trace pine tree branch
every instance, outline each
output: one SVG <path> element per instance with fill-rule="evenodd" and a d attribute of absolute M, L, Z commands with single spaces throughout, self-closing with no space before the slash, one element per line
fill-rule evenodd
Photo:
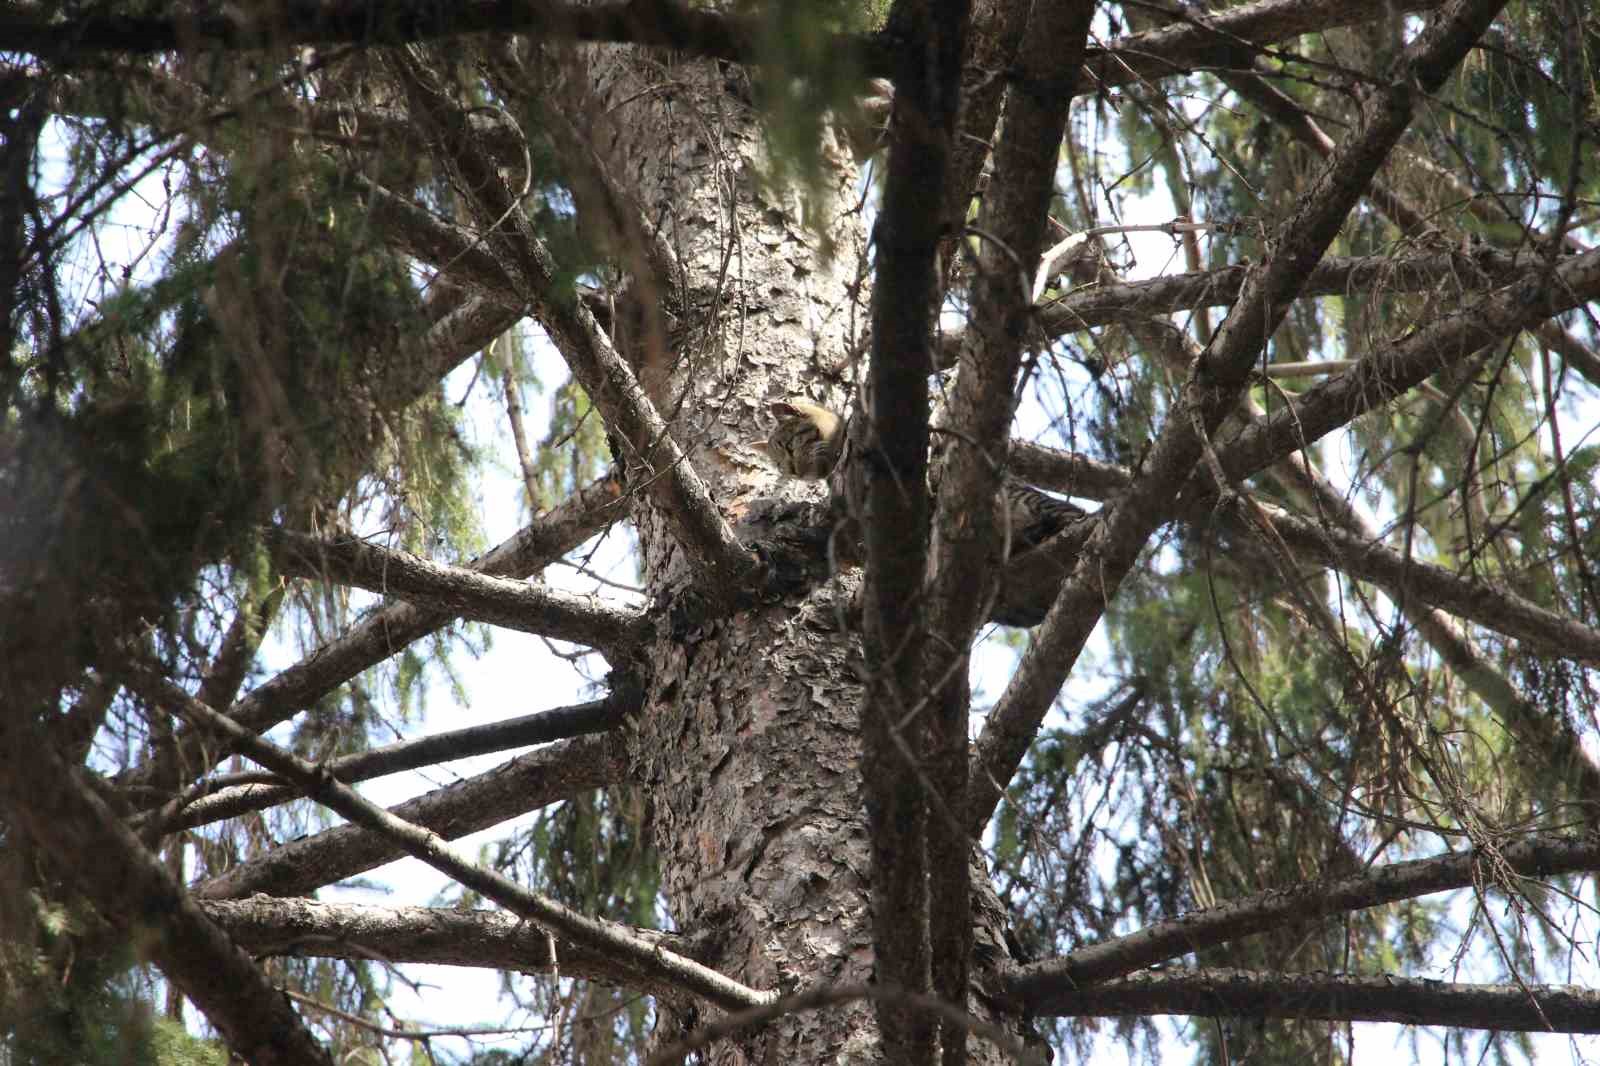
<path fill-rule="evenodd" d="M 263 538 L 281 573 L 363 588 L 379 594 L 397 596 L 429 608 L 456 616 L 599 649 L 613 663 L 620 662 L 644 635 L 649 619 L 642 609 L 604 605 L 589 597 L 465 568 L 438 563 L 404 552 L 383 548 L 357 538 L 335 540 L 321 539 L 273 526 L 263 531 Z"/>
<path fill-rule="evenodd" d="M 1217 76 L 1236 93 L 1289 132 L 1294 139 L 1323 158 L 1332 157 L 1336 144 L 1293 99 L 1267 83 L 1262 77 L 1250 71 L 1220 71 Z M 1374 206 L 1410 238 L 1439 237 L 1438 231 L 1429 220 L 1428 213 L 1416 206 L 1381 178 L 1373 178 L 1366 195 Z"/>
<path fill-rule="evenodd" d="M 665 950 L 616 923 L 591 918 L 473 862 L 432 831 L 376 805 L 319 767 L 259 738 L 216 711 L 193 699 L 158 673 L 130 668 L 130 682 L 149 699 L 162 701 L 194 725 L 220 733 L 248 757 L 294 783 L 307 795 L 345 818 L 509 910 L 551 932 L 565 936 L 596 952 L 614 957 L 657 979 L 672 983 L 721 1007 L 732 1008 L 759 1006 L 774 997 L 746 987 L 690 959 Z"/>
<path fill-rule="evenodd" d="M 1265 425 L 1249 427 L 1217 450 L 1222 467 L 1230 478 L 1242 479 L 1311 444 L 1363 414 L 1385 404 L 1439 372 L 1515 334 L 1600 297 L 1600 250 L 1561 260 L 1549 277 L 1529 275 L 1419 330 L 1397 343 L 1369 354 L 1348 371 L 1311 386 L 1291 406 L 1268 418 Z M 1198 482 L 1185 491 L 1205 491 Z"/>
<path fill-rule="evenodd" d="M 1580 985 L 1480 985 L 1382 975 L 1294 974 L 1216 968 L 1133 975 L 1113 983 L 1075 990 L 1065 984 L 1038 998 L 1034 1008 L 1040 1016 L 1111 1017 L 1175 1014 L 1202 1017 L 1239 1017 L 1381 1022 L 1485 1030 L 1573 1033 L 1600 1033 L 1600 991 Z"/>
<path fill-rule="evenodd" d="M 995 132 L 1008 82 L 994 73 L 1011 69 L 1023 40 L 1033 4 L 1026 0 L 976 0 L 972 6 L 972 19 L 968 34 L 957 129 L 952 145 L 948 195 L 945 203 L 940 262 L 955 263 L 967 214 L 995 142 Z M 886 95 L 892 108 L 892 84 Z"/>
<path fill-rule="evenodd" d="M 492 159 L 476 141 L 462 111 L 415 56 L 408 54 L 398 68 L 415 116 L 424 122 L 437 161 L 445 168 L 485 231 L 483 239 L 514 275 L 516 295 L 532 309 L 608 426 L 628 453 L 627 460 L 645 470 L 644 489 L 667 516 L 677 540 L 703 580 L 700 587 L 713 595 L 729 595 L 747 586 L 757 573 L 759 561 L 737 541 L 704 482 L 628 366 L 586 308 L 572 297 L 570 287 L 557 284 L 558 266 L 542 240 L 534 232 L 520 202 Z"/>
<path fill-rule="evenodd" d="M 1114 40 L 1103 51 L 1091 49 L 1086 65 L 1089 86 L 1110 87 L 1137 81 L 1151 81 L 1203 68 L 1250 68 L 1264 46 L 1305 34 L 1369 21 L 1381 8 L 1367 0 L 1330 0 L 1321 3 L 1304 0 L 1258 0 L 1221 11 L 1176 14 L 1176 24 Z M 1402 5 L 1406 12 L 1423 12 L 1443 6 L 1443 0 L 1419 0 Z"/>
<path fill-rule="evenodd" d="M 1328 256 L 1309 269 L 1299 296 L 1338 295 L 1377 290 L 1396 293 L 1426 292 L 1447 284 L 1467 294 L 1512 281 L 1538 265 L 1535 256 L 1486 250 L 1469 255 L 1455 252 L 1351 257 Z M 1169 275 L 1139 281 L 1098 284 L 1064 295 L 1042 306 L 1038 316 L 1043 327 L 1051 337 L 1059 337 L 1094 326 L 1142 319 L 1154 315 L 1231 304 L 1237 300 L 1251 266 L 1240 264 L 1201 271 Z"/>
<path fill-rule="evenodd" d="M 1600 869 L 1600 839 L 1542 835 L 1518 840 L 1490 851 L 1457 853 L 1378 866 L 1352 876 L 1272 889 L 1171 919 L 1155 922 L 1134 933 L 1088 946 L 1061 957 L 1039 961 L 1020 968 L 1005 981 L 1007 992 L 1031 1007 L 1060 992 L 1104 982 L 1202 950 L 1290 924 L 1494 881 L 1485 874 L 1486 864 L 1532 879 Z"/>
<path fill-rule="evenodd" d="M 1562 358 L 1566 365 L 1594 386 L 1600 387 L 1600 354 L 1555 322 L 1545 322 L 1538 327 L 1536 334 L 1540 342 L 1548 347 Z"/>
<path fill-rule="evenodd" d="M 1413 558 L 1366 537 L 1350 533 L 1272 505 L 1261 504 L 1279 536 L 1296 552 L 1355 578 L 1376 584 L 1402 603 L 1408 599 L 1440 609 L 1505 636 L 1525 641 L 1541 655 L 1593 663 L 1600 652 L 1600 632 L 1543 607 L 1510 590 Z M 1110 496 L 1134 478 L 1131 472 L 1090 458 L 1013 440 L 1013 455 L 1020 458 L 1019 474 L 1040 487 L 1092 498 Z M 1005 608 L 1016 614 L 1037 620 L 1053 587 L 1065 577 L 1082 549 L 1084 530 L 1074 527 L 1008 567 Z M 1214 494 L 1185 500 L 1178 516 L 1195 523 L 1208 522 L 1218 504 Z M 1256 519 L 1235 500 L 1228 505 L 1232 522 L 1251 523 Z M 1227 470 L 1230 446 L 1219 450 Z M 1255 431 L 1247 427 L 1238 441 Z"/>
<path fill-rule="evenodd" d="M 516 287 L 513 274 L 486 243 L 476 240 L 470 231 L 437 215 L 409 197 L 402 196 L 359 173 L 352 175 L 352 182 L 364 197 L 375 227 L 397 248 L 436 268 L 435 283 L 465 289 L 485 300 L 510 310 L 516 302 L 514 294 Z M 523 308 L 516 306 L 519 319 Z"/>
<path fill-rule="evenodd" d="M 257 957 L 335 958 L 357 961 L 379 957 L 389 963 L 420 963 L 494 969 L 523 973 L 554 973 L 680 1000 L 685 998 L 682 986 L 660 980 L 610 953 L 599 952 L 564 937 L 554 937 L 507 911 L 448 907 L 400 907 L 326 902 L 255 895 L 245 900 L 203 900 L 199 907 L 242 948 Z M 681 935 L 656 930 L 631 928 L 631 936 L 679 955 L 689 950 Z"/>
<path fill-rule="evenodd" d="M 286 720 L 362 672 L 456 620 L 454 613 L 405 603 L 391 603 L 377 609 L 344 634 L 246 694 L 228 710 L 231 718 L 253 731 L 262 732 Z M 527 577 L 569 552 L 619 517 L 624 506 L 616 476 L 610 474 L 584 487 L 567 500 L 470 564 L 474 570 L 486 574 Z M 164 752 L 112 779 L 136 808 L 158 806 L 185 781 L 200 777 L 230 752 L 215 745 L 213 738 L 185 730 L 171 752 Z"/>
<path fill-rule="evenodd" d="M 638 709 L 641 701 L 638 692 L 615 692 L 603 699 L 400 742 L 332 760 L 323 767 L 341 782 L 352 783 L 461 758 L 608 731 Z M 244 772 L 203 780 L 190 788 L 171 805 L 176 811 L 152 831 L 161 835 L 285 803 L 302 795 L 299 790 L 284 784 L 274 775 Z M 135 829 L 148 818 L 134 819 Z"/>
<path fill-rule="evenodd" d="M 197 697 L 213 705 L 229 705 L 234 701 L 253 663 L 260 644 L 281 606 L 285 590 L 280 586 L 270 590 L 263 596 L 248 595 L 239 605 L 234 618 L 203 674 Z"/>
<path fill-rule="evenodd" d="M 969 0 L 893 0 L 885 32 L 905 41 L 889 130 L 889 156 L 877 226 L 867 418 L 853 420 L 851 449 L 860 461 L 845 460 L 850 513 L 862 523 L 866 543 L 862 635 L 867 687 L 861 714 L 861 775 L 870 841 L 875 974 L 879 982 L 926 994 L 932 981 L 929 885 L 929 805 L 935 798 L 920 766 L 931 756 L 934 736 L 926 707 L 925 654 L 929 508 L 927 487 L 930 339 L 940 281 L 936 263 L 960 97 L 961 68 L 970 13 Z M 892 1066 L 930 1065 L 938 1056 L 939 1028 L 935 1020 L 898 1002 L 876 1001 L 875 1006 L 884 1060 Z M 965 1043 L 957 1039 L 949 1049 L 956 1062 L 964 1061 Z"/>
<path fill-rule="evenodd" d="M 1247 99 L 1289 131 L 1296 140 L 1326 158 L 1334 149 L 1334 143 L 1293 99 L 1266 83 L 1257 73 L 1223 72 L 1218 76 L 1243 98 Z M 1555 322 L 1543 322 L 1536 331 L 1540 341 L 1556 351 L 1571 368 L 1596 386 L 1600 386 L 1600 356 Z M 1374 204 L 1404 232 L 1413 236 L 1433 229 L 1426 211 L 1383 182 L 1375 180 L 1369 195 Z M 1420 159 L 1421 163 L 1433 170 L 1450 191 L 1452 197 L 1461 199 L 1472 214 L 1487 222 L 1504 221 L 1494 216 L 1497 206 L 1477 197 L 1451 173 L 1440 168 L 1430 159 Z M 1481 266 L 1486 258 L 1480 251 L 1472 255 L 1473 266 Z M 1542 239 L 1536 231 L 1529 231 L 1528 239 Z M 1582 252 L 1581 247 L 1569 241 L 1571 251 Z M 1516 219 L 1519 227 L 1527 224 L 1524 219 Z"/>
<path fill-rule="evenodd" d="M 1267 503 L 1259 505 L 1285 543 L 1297 553 L 1384 588 L 1398 602 L 1419 601 L 1474 622 L 1483 627 L 1526 642 L 1539 654 L 1600 665 L 1600 632 L 1538 605 L 1515 593 L 1417 559 L 1332 526 L 1314 522 Z M 1227 503 L 1235 523 L 1252 523 L 1254 519 L 1237 500 Z M 1198 506 L 1189 513 L 1198 519 L 1208 509 Z"/>
<path fill-rule="evenodd" d="M 1565 717 L 1535 705 L 1493 664 L 1485 659 L 1445 613 L 1416 595 L 1413 585 L 1405 580 L 1411 572 L 1401 566 L 1402 583 L 1389 589 L 1390 596 L 1454 675 L 1498 716 L 1513 738 L 1509 746 L 1513 760 L 1524 764 L 1528 781 L 1555 772 L 1579 802 L 1600 813 L 1600 768 L 1585 750 L 1582 740 Z M 1305 453 L 1278 461 L 1273 469 L 1281 480 L 1307 496 L 1318 519 L 1318 530 L 1330 522 L 1358 542 L 1375 545 L 1380 539 L 1376 531 L 1313 465 Z M 1246 413 L 1252 426 L 1263 422 L 1264 414 L 1249 396 L 1245 398 Z M 1280 523 L 1274 523 L 1277 539 L 1284 542 Z M 1258 522 L 1265 512 L 1256 511 Z"/>
<path fill-rule="evenodd" d="M 331 1060 L 259 968 L 207 917 L 153 853 L 149 852 L 83 779 L 83 771 L 65 763 L 22 706 L 8 706 L 0 716 L 0 796 L 5 804 L 8 835 L 21 830 L 50 857 L 53 875 L 66 879 L 102 916 L 149 955 L 165 976 L 198 1006 L 238 1056 L 266 1066 L 328 1066 Z"/>
<path fill-rule="evenodd" d="M 325 0 L 287 5 L 188 10 L 165 16 L 102 15 L 65 20 L 51 17 L 44 8 L 24 5 L 0 17 L 0 49 L 48 57 L 79 57 L 100 53 L 137 54 L 195 50 L 232 50 L 312 45 L 354 44 L 365 47 L 414 43 L 468 34 L 526 34 L 550 40 L 626 43 L 664 47 L 712 59 L 745 60 L 756 54 L 758 26 L 751 18 L 720 14 L 666 0 L 631 0 L 582 6 L 539 0 L 469 0 L 443 5 L 426 0 Z"/>
<path fill-rule="evenodd" d="M 1256 357 L 1386 157 L 1408 125 L 1421 96 L 1438 88 L 1498 12 L 1504 0 L 1453 0 L 1406 49 L 1386 85 L 1366 99 L 1360 131 L 1343 146 L 1278 232 L 1267 260 L 1248 275 L 1237 302 L 1192 373 L 1152 449 L 1140 478 L 1101 512 L 1073 574 L 1065 582 L 987 722 L 978 743 L 972 815 L 977 826 L 986 824 L 1057 694 L 1109 601 L 1156 528 L 1171 514 L 1176 490 L 1195 474 L 1200 454 L 1243 390 Z"/>
<path fill-rule="evenodd" d="M 1251 266 L 1238 264 L 1207 270 L 1182 273 L 1129 282 L 1097 283 L 1058 297 L 1036 308 L 1035 320 L 1049 338 L 1054 339 L 1097 326 L 1137 321 L 1156 315 L 1235 303 Z M 1340 295 L 1377 289 L 1394 293 L 1428 292 L 1448 283 L 1463 293 L 1474 293 L 1521 278 L 1542 263 L 1535 256 L 1484 249 L 1468 255 L 1456 252 L 1354 257 L 1327 256 L 1308 272 L 1300 296 Z M 969 326 L 944 331 L 939 338 L 940 367 L 957 366 Z"/>
<path fill-rule="evenodd" d="M 428 309 L 435 316 L 426 332 L 403 337 L 397 351 L 384 363 L 385 373 L 374 383 L 373 402 L 381 411 L 401 410 L 437 389 L 444 377 L 513 326 L 523 316 L 519 309 L 509 309 L 497 302 L 476 298 L 457 298 L 437 307 L 430 305 Z"/>
<path fill-rule="evenodd" d="M 950 433 L 939 474 L 927 592 L 927 675 L 933 686 L 929 762 L 933 786 L 956 825 L 943 825 L 936 812 L 928 839 L 933 991 L 951 1002 L 964 1002 L 972 940 L 969 832 L 967 818 L 971 650 L 977 627 L 984 621 L 996 584 L 997 546 L 1010 542 L 1009 509 L 1002 496 L 1009 429 L 1014 418 L 1016 385 L 1031 324 L 1033 293 L 1018 280 L 1036 272 L 1069 110 L 1095 9 L 1093 0 L 1035 5 L 1011 76 L 1003 123 L 994 154 L 994 179 L 980 209 L 977 228 L 985 235 L 978 248 L 967 349 L 963 354 L 948 408 Z M 947 1065 L 966 1034 L 962 1028 L 941 1026 Z"/>
<path fill-rule="evenodd" d="M 622 740 L 613 732 L 556 743 L 515 758 L 492 769 L 395 805 L 391 812 L 405 821 L 418 824 L 448 839 L 455 839 L 573 796 L 624 781 L 628 759 Z M 240 898 L 259 892 L 271 895 L 299 895 L 362 873 L 405 856 L 405 851 L 389 839 L 357 825 L 344 825 L 279 845 L 268 853 L 243 863 L 194 888 L 198 899 Z"/>
<path fill-rule="evenodd" d="M 0 15 L 0 50 L 73 61 L 101 54 L 137 55 L 184 50 L 230 50 L 311 45 L 397 45 L 473 33 L 525 34 L 549 41 L 623 43 L 666 48 L 700 58 L 755 64 L 762 59 L 759 21 L 662 0 L 631 0 L 582 6 L 541 0 L 471 0 L 446 6 L 423 0 L 325 0 L 256 15 L 247 7 L 166 16 L 80 16 L 69 21 L 52 18 L 42 5 L 18 5 Z M 1382 11 L 1415 12 L 1436 8 L 1442 0 L 1408 0 L 1395 6 L 1365 0 L 1260 0 L 1227 10 L 1183 16 L 1177 25 L 1120 38 L 1089 53 L 1088 86 L 1106 87 L 1161 78 L 1205 67 L 1249 68 L 1263 46 L 1304 34 L 1360 23 Z M 841 34 L 817 51 L 844 68 L 872 78 L 894 76 L 898 41 L 888 32 L 863 35 Z"/>
<path fill-rule="evenodd" d="M 1010 441 L 1009 463 L 1012 473 L 1024 482 L 1057 492 L 1088 499 L 1107 500 L 1126 489 L 1133 479 L 1133 473 L 1125 467 L 1077 453 L 1051 448 L 1020 439 Z"/>

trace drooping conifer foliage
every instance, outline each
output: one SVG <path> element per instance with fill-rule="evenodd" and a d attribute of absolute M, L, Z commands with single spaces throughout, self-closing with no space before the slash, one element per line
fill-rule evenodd
<path fill-rule="evenodd" d="M 1581 1062 L 1598 1055 L 1600 862 L 1600 17 L 1583 2 L 1264 0 L 1240 4 L 993 0 L 794 4 L 321 2 L 232 6 L 13 4 L 0 22 L 0 1062 L 656 1061 L 874 1063 L 1088 1061 L 1117 1042 L 1150 1061 L 1345 1063 L 1400 1042 L 1418 1059 Z M 781 410 L 841 413 L 821 467 L 772 464 Z M 500 1003 L 414 990 L 418 962 L 497 973 Z M 441 895 L 408 894 L 407 855 L 444 875 Z M 1047 539 L 1014 528 L 1018 498 L 1051 515 Z M 379 882 L 401 889 L 392 900 L 335 890 Z"/>

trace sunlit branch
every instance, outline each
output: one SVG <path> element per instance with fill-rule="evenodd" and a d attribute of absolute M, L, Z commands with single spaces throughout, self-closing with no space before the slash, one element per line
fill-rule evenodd
<path fill-rule="evenodd" d="M 221 714 L 188 697 L 182 690 L 153 673 L 135 678 L 147 698 L 158 697 L 193 724 L 225 735 L 243 754 L 294 783 L 311 798 L 487 898 L 546 929 L 565 936 L 594 951 L 616 957 L 658 979 L 669 981 L 722 1007 L 758 1007 L 773 996 L 749 988 L 687 958 L 671 953 L 618 924 L 587 917 L 465 857 L 436 833 L 372 803 L 316 766 L 246 731 Z"/>
<path fill-rule="evenodd" d="M 556 743 L 508 761 L 492 769 L 393 806 L 392 813 L 452 840 L 533 810 L 624 780 L 627 758 L 623 743 L 613 733 Z M 275 895 L 297 895 L 354 876 L 404 856 L 405 852 L 389 839 L 356 825 L 344 825 L 279 845 L 266 854 L 250 859 L 195 888 L 196 897 L 212 899 L 237 898 L 260 892 Z"/>
<path fill-rule="evenodd" d="M 645 633 L 646 615 L 642 609 L 604 605 L 595 599 L 511 578 L 489 575 L 473 569 L 432 562 L 415 555 L 380 547 L 357 538 L 326 540 L 274 527 L 264 531 L 264 538 L 281 572 L 289 575 L 335 582 L 405 599 L 456 616 L 597 648 L 613 660 L 638 643 Z"/>
<path fill-rule="evenodd" d="M 683 998 L 680 986 L 659 981 L 613 955 L 596 951 L 564 937 L 553 937 L 508 911 L 446 907 L 403 907 L 323 902 L 298 897 L 282 898 L 260 895 L 240 900 L 202 900 L 198 906 L 242 948 L 259 957 L 340 958 L 355 961 L 378 958 L 390 963 L 424 963 L 494 969 L 526 973 L 549 973 L 557 961 L 561 975 L 622 986 L 657 995 Z M 680 954 L 687 950 L 682 937 L 672 933 L 632 928 L 631 936 Z"/>

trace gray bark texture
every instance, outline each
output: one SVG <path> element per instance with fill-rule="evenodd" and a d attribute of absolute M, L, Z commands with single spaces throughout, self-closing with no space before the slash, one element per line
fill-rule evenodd
<path fill-rule="evenodd" d="M 639 653 L 649 664 L 650 688 L 629 733 L 634 779 L 650 798 L 650 819 L 675 927 L 702 961 L 751 987 L 788 993 L 818 986 L 866 984 L 873 979 L 870 860 L 859 763 L 863 690 L 857 639 L 848 629 L 861 571 L 853 569 L 796 597 L 725 616 L 666 626 Z M 779 479 L 753 444 L 766 436 L 767 402 L 797 396 L 842 410 L 852 401 L 842 387 L 862 346 L 868 294 L 862 282 L 866 237 L 855 166 L 844 150 L 828 146 L 833 183 L 826 202 L 808 205 L 823 218 L 833 255 L 826 258 L 800 220 L 798 201 L 775 202 L 759 178 L 764 143 L 754 115 L 714 68 L 700 62 L 664 69 L 632 50 L 599 48 L 567 87 L 576 110 L 612 116 L 628 136 L 595 135 L 611 173 L 628 176 L 647 218 L 663 217 L 662 234 L 679 256 L 685 307 L 671 327 L 667 357 L 644 351 L 633 355 L 651 397 L 745 544 L 760 542 L 786 504 L 822 498 L 818 484 Z M 713 1062 L 879 1062 L 872 1003 L 860 1000 L 778 1018 L 752 1036 L 716 1042 L 705 1052 Z M 690 586 L 695 576 L 663 517 L 642 492 L 633 494 L 645 582 L 654 590 Z M 668 1042 L 710 1019 L 667 1003 L 658 1038 Z M 991 893 L 986 943 L 1003 952 Z M 994 1050 L 975 1040 L 972 1061 L 989 1062 Z M 667 78 L 674 84 L 671 96 L 652 90 Z"/>

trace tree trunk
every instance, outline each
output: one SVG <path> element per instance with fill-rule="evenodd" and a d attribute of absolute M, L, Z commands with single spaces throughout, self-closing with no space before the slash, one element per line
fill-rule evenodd
<path fill-rule="evenodd" d="M 752 987 L 782 991 L 870 983 L 873 978 L 870 861 L 859 765 L 862 688 L 857 637 L 847 622 L 860 577 L 858 568 L 754 610 L 704 621 L 689 604 L 644 652 L 647 702 L 631 728 L 635 778 L 646 794 L 673 925 L 695 947 L 699 960 Z M 627 353 L 743 543 L 756 543 L 796 517 L 795 501 L 822 499 L 821 483 L 780 479 L 757 445 L 770 428 L 767 403 L 796 396 L 843 410 L 851 399 L 842 390 L 866 320 L 868 295 L 863 277 L 867 237 L 856 165 L 835 143 L 827 145 L 827 200 L 805 205 L 823 232 L 807 229 L 797 201 L 775 202 L 763 178 L 764 138 L 742 96 L 750 88 L 745 75 L 697 63 L 666 69 L 634 49 L 600 49 L 585 56 L 583 96 L 573 107 L 626 124 L 628 137 L 599 135 L 612 174 L 626 178 L 679 257 L 687 305 L 672 326 L 665 361 L 641 351 Z M 708 1050 L 714 1062 L 874 1062 L 878 1040 L 871 1003 L 860 1000 L 780 1018 L 753 1037 L 718 1042 Z M 650 498 L 636 492 L 634 513 L 647 589 L 662 601 L 691 581 L 686 561 Z M 662 1002 L 658 1040 L 669 1042 L 708 1020 L 693 1007 Z M 1001 953 L 997 904 L 990 893 L 979 943 Z M 974 1062 L 985 1062 L 991 1045 L 974 1042 Z"/>

